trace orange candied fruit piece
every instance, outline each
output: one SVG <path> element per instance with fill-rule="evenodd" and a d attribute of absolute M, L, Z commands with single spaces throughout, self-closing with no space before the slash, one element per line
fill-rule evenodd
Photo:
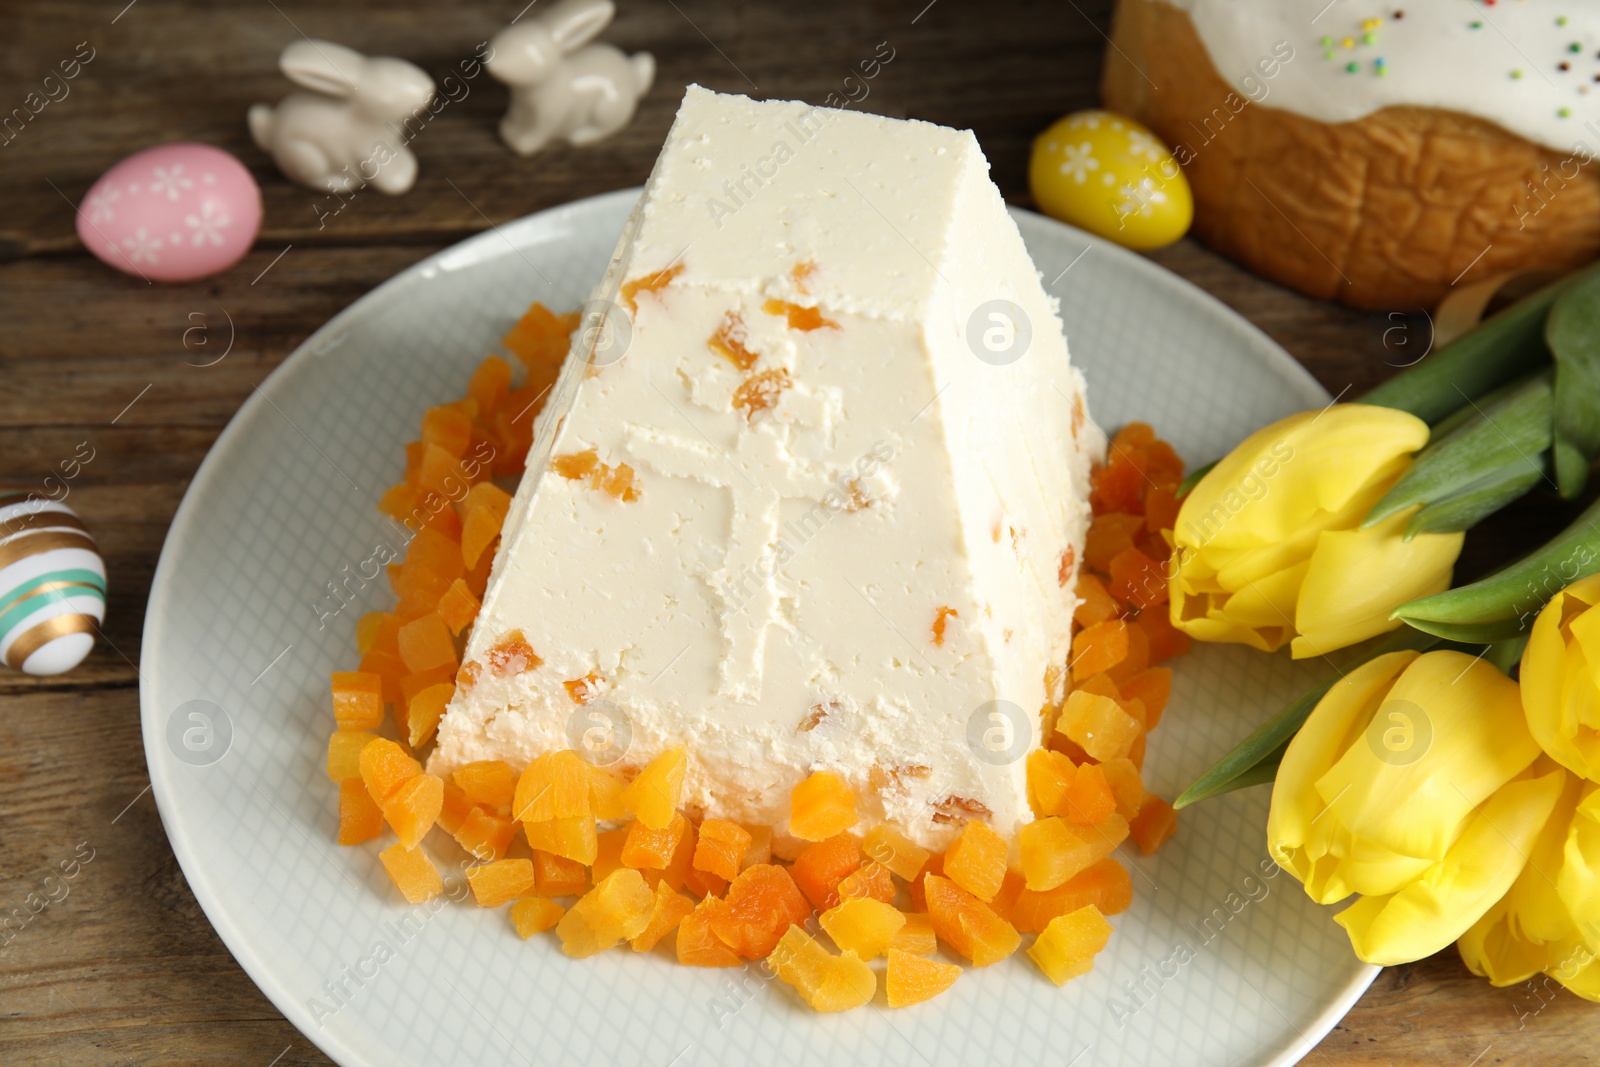
<path fill-rule="evenodd" d="M 658 830 L 649 828 L 641 821 L 635 821 L 629 825 L 626 838 L 620 854 L 622 865 L 636 869 L 665 870 L 671 862 L 678 847 L 688 829 L 688 820 L 680 813 L 675 813 L 667 827 Z"/>
<path fill-rule="evenodd" d="M 893 1008 L 910 1006 L 928 1000 L 950 988 L 963 972 L 959 965 L 923 958 L 918 954 L 891 947 L 888 952 L 885 986 L 888 1005 Z"/>
<path fill-rule="evenodd" d="M 460 409 L 452 405 L 439 405 L 425 410 L 421 426 L 421 437 L 424 442 L 436 445 L 452 456 L 459 458 L 465 454 L 471 442 L 472 432 L 472 418 Z"/>
<path fill-rule="evenodd" d="M 514 788 L 512 801 L 514 817 L 524 822 L 535 823 L 592 814 L 589 801 L 590 785 L 587 765 L 577 753 L 570 750 L 554 750 L 536 757 L 521 774 Z"/>
<path fill-rule="evenodd" d="M 1076 587 L 1076 594 L 1080 601 L 1074 612 L 1074 620 L 1080 627 L 1088 627 L 1116 618 L 1120 613 L 1121 608 L 1098 576 L 1086 572 L 1080 574 Z"/>
<path fill-rule="evenodd" d="M 1111 561 L 1117 554 L 1134 545 L 1134 537 L 1143 531 L 1144 521 L 1141 515 L 1113 512 L 1108 514 L 1097 515 L 1091 522 L 1087 532 L 1084 559 L 1086 564 L 1096 571 L 1107 572 Z"/>
<path fill-rule="evenodd" d="M 711 915 L 723 903 L 713 897 L 707 897 L 691 912 L 681 919 L 677 929 L 676 952 L 679 963 L 688 966 L 711 967 L 732 967 L 741 964 L 741 958 L 718 938 L 711 928 Z"/>
<path fill-rule="evenodd" d="M 395 741 L 376 737 L 361 748 L 359 757 L 360 775 L 374 801 L 381 807 L 406 783 L 422 773 L 421 764 L 405 752 Z"/>
<path fill-rule="evenodd" d="M 569 346 L 571 329 L 563 316 L 557 316 L 541 303 L 534 302 L 512 327 L 501 343 L 532 371 L 559 363 L 564 357 Z"/>
<path fill-rule="evenodd" d="M 820 924 L 840 949 L 854 953 L 861 959 L 870 960 L 887 952 L 894 938 L 905 924 L 905 916 L 888 903 L 866 897 L 847 898 L 819 917 Z"/>
<path fill-rule="evenodd" d="M 967 823 L 961 833 L 945 852 L 943 867 L 943 875 L 986 903 L 992 900 L 1000 888 L 1006 872 L 1009 846 L 1005 839 L 984 823 L 974 820 Z"/>
<path fill-rule="evenodd" d="M 627 783 L 606 767 L 591 764 L 585 758 L 584 763 L 589 780 L 589 800 L 592 811 L 597 820 L 615 822 L 625 819 L 628 813 L 622 797 Z"/>
<path fill-rule="evenodd" d="M 790 873 L 808 900 L 818 909 L 826 909 L 838 903 L 837 886 L 861 865 L 862 857 L 860 842 L 849 833 L 840 833 L 828 839 L 810 844 L 801 851 L 790 867 Z"/>
<path fill-rule="evenodd" d="M 340 782 L 338 844 L 343 845 L 355 845 L 378 837 L 382 832 L 383 819 L 381 809 L 374 803 L 363 782 L 358 778 L 350 778 Z"/>
<path fill-rule="evenodd" d="M 426 774 L 418 774 L 401 785 L 382 805 L 383 816 L 395 830 L 403 846 L 411 848 L 416 846 L 436 822 L 443 804 L 443 780 L 435 776 Z"/>
<path fill-rule="evenodd" d="M 1011 955 L 1020 946 L 1020 936 L 1014 928 L 987 905 L 949 879 L 935 875 L 924 875 L 928 914 L 938 938 L 980 967 L 987 966 Z"/>
<path fill-rule="evenodd" d="M 500 638 L 489 650 L 485 657 L 487 668 L 496 675 L 503 677 L 539 667 L 543 661 L 533 650 L 520 629 L 513 629 Z"/>
<path fill-rule="evenodd" d="M 861 844 L 862 849 L 868 857 L 886 867 L 894 874 L 908 881 L 915 879 L 930 856 L 929 851 L 920 847 L 887 823 L 881 823 L 867 833 Z"/>
<path fill-rule="evenodd" d="M 401 660 L 410 672 L 420 672 L 443 667 L 453 670 L 457 664 L 455 645 L 448 626 L 438 614 L 430 613 L 401 626 L 397 636 Z"/>
<path fill-rule="evenodd" d="M 481 861 L 494 861 L 502 859 L 508 851 L 516 833 L 516 823 L 510 819 L 474 806 L 462 819 L 452 835 L 465 850 Z"/>
<path fill-rule="evenodd" d="M 595 670 L 591 670 L 582 677 L 566 681 L 562 683 L 570 698 L 576 704 L 585 705 L 591 702 L 599 696 L 604 680 Z"/>
<path fill-rule="evenodd" d="M 601 491 L 623 502 L 631 502 L 638 499 L 639 494 L 634 478 L 634 469 L 627 463 L 612 465 L 601 462 L 595 449 L 554 457 L 551 462 L 552 471 L 569 480 L 582 482 L 590 488 Z"/>
<path fill-rule="evenodd" d="M 700 825 L 693 860 L 694 869 L 715 874 L 732 882 L 740 873 L 742 860 L 752 841 L 752 834 L 737 824 L 723 819 L 706 819 Z"/>
<path fill-rule="evenodd" d="M 534 889 L 535 877 L 532 860 L 519 858 L 501 860 L 480 864 L 466 870 L 466 877 L 479 907 L 496 907 L 521 897 Z"/>
<path fill-rule="evenodd" d="M 468 398 L 477 404 L 480 412 L 487 413 L 499 407 L 509 390 L 512 377 L 512 369 L 509 363 L 497 356 L 489 356 L 482 361 L 469 379 Z"/>
<path fill-rule="evenodd" d="M 1146 717 L 1145 726 L 1147 730 L 1154 729 L 1159 723 L 1163 712 L 1170 698 L 1172 673 L 1169 668 L 1151 667 L 1119 683 L 1119 689 L 1126 698 L 1139 700 L 1145 709 Z"/>
<path fill-rule="evenodd" d="M 1100 764 L 1087 764 L 1078 768 L 1068 789 L 1066 797 L 1066 816 L 1071 822 L 1081 825 L 1094 825 L 1103 821 L 1117 809 L 1116 798 Z M 1128 767 L 1133 769 L 1130 761 Z"/>
<path fill-rule="evenodd" d="M 1113 857 L 1105 857 L 1052 890 L 1038 891 L 1022 888 L 1010 907 L 1010 921 L 1022 932 L 1042 932 L 1053 918 L 1092 904 L 1104 914 L 1114 914 L 1126 910 L 1132 900 L 1131 880 L 1127 870 Z"/>
<path fill-rule="evenodd" d="M 338 783 L 351 778 L 363 778 L 360 760 L 361 753 L 369 743 L 379 739 L 376 734 L 358 731 L 336 731 L 330 735 L 326 765 L 327 775 L 331 781 Z"/>
<path fill-rule="evenodd" d="M 1109 462 L 1095 470 L 1091 476 L 1091 504 L 1096 512 L 1118 513 L 1142 511 L 1141 498 L 1146 484 L 1144 472 L 1127 454 L 1113 449 L 1109 453 Z"/>
<path fill-rule="evenodd" d="M 1017 834 L 1022 869 L 1028 889 L 1039 892 L 1055 888 L 1112 853 L 1128 834 L 1128 824 L 1114 813 L 1098 824 L 1088 827 L 1074 827 L 1059 817 L 1049 817 L 1026 824 Z"/>
<path fill-rule="evenodd" d="M 512 802 L 517 776 L 509 764 L 501 760 L 481 760 L 467 763 L 456 769 L 452 775 L 454 781 L 472 803 L 495 809 L 505 808 Z"/>
<path fill-rule="evenodd" d="M 657 294 L 668 285 L 685 269 L 681 261 L 659 271 L 643 274 L 620 285 L 619 295 L 631 312 L 637 312 L 637 297 L 642 294 Z"/>
<path fill-rule="evenodd" d="M 1029 955 L 1057 986 L 1063 985 L 1070 979 L 1087 973 L 1092 969 L 1094 956 L 1106 946 L 1113 929 L 1093 904 L 1053 919 L 1028 950 Z"/>
<path fill-rule="evenodd" d="M 1026 758 L 1026 776 L 1030 802 L 1036 816 L 1046 817 L 1066 814 L 1068 792 L 1076 773 L 1073 761 L 1063 754 L 1046 749 L 1034 749 Z"/>
<path fill-rule="evenodd" d="M 665 829 L 673 822 L 680 797 L 687 764 L 686 750 L 680 746 L 663 752 L 650 761 L 635 779 L 623 791 L 622 800 L 627 810 L 649 829 L 658 830 Z"/>
<path fill-rule="evenodd" d="M 652 949 L 669 933 L 676 929 L 684 918 L 695 910 L 695 902 L 675 891 L 663 881 L 656 884 L 650 919 L 645 928 L 629 942 L 634 952 L 646 952 Z"/>
<path fill-rule="evenodd" d="M 739 864 L 741 870 L 753 865 L 771 862 L 773 834 L 772 828 L 767 826 L 747 825 L 743 827 L 751 836 L 751 842 Z"/>
<path fill-rule="evenodd" d="M 441 596 L 436 609 L 452 634 L 459 635 L 474 621 L 481 607 L 481 601 L 472 592 L 464 578 L 455 578 Z"/>
<path fill-rule="evenodd" d="M 840 901 L 856 898 L 868 898 L 891 904 L 896 893 L 890 869 L 878 861 L 868 861 L 839 882 L 836 891 Z"/>
<path fill-rule="evenodd" d="M 1134 742 L 1143 734 L 1142 726 L 1115 699 L 1080 689 L 1070 693 L 1056 725 L 1056 730 L 1080 746 L 1089 756 L 1098 761 L 1106 761 L 1129 755 Z"/>
<path fill-rule="evenodd" d="M 763 303 L 763 311 L 768 314 L 785 316 L 788 328 L 806 332 L 822 328 L 839 328 L 838 323 L 823 316 L 818 308 L 804 306 L 777 299 L 769 299 Z"/>
<path fill-rule="evenodd" d="M 768 963 L 777 976 L 795 989 L 810 1007 L 819 1012 L 840 1011 L 858 1007 L 870 1001 L 876 990 L 876 976 L 869 967 L 851 952 L 836 957 L 798 926 L 793 926 L 785 933 L 768 958 Z"/>
<path fill-rule="evenodd" d="M 475 808 L 473 804 L 452 780 L 445 780 L 443 786 L 443 799 L 440 814 L 436 823 L 449 834 L 454 835 L 458 832 L 468 816 Z"/>
<path fill-rule="evenodd" d="M 443 890 L 443 884 L 437 870 L 420 848 L 407 848 L 400 844 L 394 844 L 380 853 L 380 860 L 393 881 L 410 904 L 419 904 L 439 895 Z"/>
<path fill-rule="evenodd" d="M 444 682 L 426 687 L 411 698 L 407 705 L 407 741 L 415 749 L 431 741 L 442 718 L 446 707 L 455 694 L 454 683 Z"/>
<path fill-rule="evenodd" d="M 712 350 L 725 358 L 740 370 L 749 370 L 760 356 L 748 348 L 748 329 L 739 311 L 731 310 L 726 313 L 716 332 L 708 340 L 708 345 Z"/>
<path fill-rule="evenodd" d="M 933 643 L 937 646 L 942 647 L 945 641 L 948 618 L 959 618 L 959 613 L 956 609 L 946 606 L 942 606 L 937 609 L 931 629 Z"/>
<path fill-rule="evenodd" d="M 653 909 L 655 895 L 638 872 L 628 868 L 620 868 L 578 900 L 566 913 L 556 927 L 565 954 L 574 958 L 585 958 L 640 935 L 648 925 Z"/>
<path fill-rule="evenodd" d="M 364 672 L 332 672 L 331 687 L 334 714 L 340 730 L 370 731 L 380 727 L 384 719 L 381 675 Z"/>
<path fill-rule="evenodd" d="M 787 929 L 810 918 L 812 911 L 786 868 L 774 864 L 752 866 L 739 874 L 730 884 L 720 905 L 710 909 L 708 916 L 711 929 L 720 940 L 737 954 L 746 959 L 758 959 L 769 955 Z"/>
<path fill-rule="evenodd" d="M 585 865 L 576 861 L 541 850 L 533 850 L 533 861 L 535 876 L 535 891 L 542 896 L 580 896 L 588 886 L 589 882 Z"/>
<path fill-rule="evenodd" d="M 930 955 L 937 951 L 937 939 L 930 917 L 924 912 L 916 912 L 905 915 L 906 922 L 892 940 L 890 948 L 921 956 Z"/>
<path fill-rule="evenodd" d="M 527 896 L 515 902 L 510 911 L 513 924 L 519 936 L 525 940 L 535 934 L 550 930 L 556 926 L 565 913 L 565 909 L 560 905 L 542 896 Z"/>
<path fill-rule="evenodd" d="M 597 829 L 594 817 L 590 814 L 535 822 L 524 822 L 524 833 L 530 847 L 570 859 L 587 866 L 593 863 L 597 854 Z"/>
<path fill-rule="evenodd" d="M 802 840 L 820 842 L 848 830 L 858 822 L 854 793 L 837 774 L 826 771 L 815 771 L 791 791 L 790 833 Z"/>
<path fill-rule="evenodd" d="M 784 391 L 791 387 L 792 383 L 788 370 L 781 368 L 773 368 L 750 375 L 733 393 L 732 406 L 745 412 L 747 420 L 752 419 L 756 413 L 775 407 Z"/>
<path fill-rule="evenodd" d="M 390 487 L 379 497 L 378 511 L 402 523 L 412 515 L 418 504 L 417 491 L 409 484 L 403 482 Z"/>
<path fill-rule="evenodd" d="M 1146 796 L 1137 813 L 1130 823 L 1130 833 L 1144 855 L 1151 855 L 1176 831 L 1177 815 L 1173 807 L 1160 797 L 1151 794 Z"/>
<path fill-rule="evenodd" d="M 1112 596 L 1139 609 L 1148 609 L 1167 603 L 1169 593 L 1166 563 L 1151 558 L 1136 547 L 1128 547 L 1111 559 L 1108 572 L 1111 579 L 1109 591 Z"/>
<path fill-rule="evenodd" d="M 1136 624 L 1128 624 L 1125 630 L 1128 642 L 1127 652 L 1120 662 L 1103 673 L 1120 688 L 1123 684 L 1144 671 L 1149 667 L 1149 641 L 1145 629 Z"/>
<path fill-rule="evenodd" d="M 1145 520 L 1147 532 L 1155 533 L 1174 529 L 1179 511 L 1181 502 L 1176 493 L 1176 485 L 1158 484 L 1147 489 L 1145 500 Z"/>
<path fill-rule="evenodd" d="M 1112 619 L 1080 630 L 1072 639 L 1071 660 L 1072 678 L 1078 680 L 1106 671 L 1122 661 L 1128 653 L 1128 623 L 1121 619 Z"/>

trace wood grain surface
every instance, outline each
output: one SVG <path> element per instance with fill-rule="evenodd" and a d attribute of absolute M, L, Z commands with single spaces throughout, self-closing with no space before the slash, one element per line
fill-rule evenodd
<path fill-rule="evenodd" d="M 408 197 L 361 192 L 333 216 L 329 199 L 286 183 L 246 136 L 246 106 L 284 95 L 276 54 L 302 34 L 412 59 L 440 80 L 521 9 L 522 3 L 141 0 L 0 2 L 0 115 L 11 111 L 84 41 L 95 51 L 64 98 L 50 103 L 0 149 L 0 483 L 35 488 L 86 444 L 94 456 L 70 481 L 68 499 L 97 533 L 109 567 L 111 592 L 104 638 L 81 669 L 52 680 L 0 673 L 0 911 L 19 907 L 63 861 L 78 860 L 77 875 L 0 950 L 0 1064 L 326 1064 L 256 988 L 210 928 L 173 857 L 150 794 L 139 729 L 138 660 L 147 591 L 166 529 L 199 462 L 251 389 L 317 326 L 371 288 L 427 254 L 474 232 L 575 198 L 640 183 L 647 176 L 684 84 L 820 102 L 885 40 L 895 51 L 860 107 L 975 129 L 1009 201 L 1029 205 L 1024 176 L 1030 138 L 1061 113 L 1094 104 L 1111 0 L 895 0 L 747 4 L 709 0 L 626 0 L 606 40 L 656 53 L 660 73 L 633 126 L 604 145 L 516 160 L 494 135 L 506 93 L 481 74 L 417 136 L 422 177 Z M 99 173 L 127 153 L 174 139 L 206 141 L 238 154 L 264 188 L 265 224 L 253 252 L 223 276 L 187 285 L 151 285 L 104 268 L 75 239 L 73 207 Z M 1498 990 L 1469 975 L 1453 952 L 1386 971 L 1307 1063 L 1453 1065 L 1599 1062 L 1600 1015 L 1571 995 L 1526 987 Z M 1247 316 L 1296 356 L 1334 393 L 1358 393 L 1428 347 L 1426 318 L 1362 314 L 1289 295 L 1186 241 L 1153 257 Z M 1553 532 L 1569 509 L 1534 502 L 1473 535 L 1463 567 L 1468 574 Z M 225 361 L 203 367 L 223 338 L 229 318 L 235 342 Z"/>

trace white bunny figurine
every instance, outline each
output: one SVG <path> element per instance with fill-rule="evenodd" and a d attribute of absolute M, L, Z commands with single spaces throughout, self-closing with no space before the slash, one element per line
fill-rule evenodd
<path fill-rule="evenodd" d="M 247 112 L 252 138 L 291 180 L 318 190 L 346 194 L 369 183 L 391 196 L 407 192 L 415 182 L 419 164 L 406 143 L 410 138 L 402 125 L 431 102 L 436 88 L 426 72 L 406 61 L 390 57 L 367 58 L 352 49 L 325 41 L 305 39 L 289 44 L 280 55 L 280 68 L 291 81 L 312 91 L 292 93 L 275 106 L 255 104 Z"/>
<path fill-rule="evenodd" d="M 638 99 L 650 88 L 656 68 L 652 55 L 642 52 L 629 56 L 607 44 L 589 44 L 612 19 L 616 10 L 612 0 L 561 0 L 541 16 L 507 27 L 494 37 L 486 67 L 494 77 L 511 88 L 511 104 L 498 129 L 503 140 L 517 155 L 529 156 L 559 138 L 579 146 L 596 142 L 621 130 L 633 117 Z"/>

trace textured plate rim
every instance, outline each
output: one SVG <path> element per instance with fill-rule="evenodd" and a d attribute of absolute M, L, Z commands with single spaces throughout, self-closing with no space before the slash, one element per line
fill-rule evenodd
<path fill-rule="evenodd" d="M 476 263 L 497 241 L 517 252 L 515 236 L 524 229 L 561 223 L 562 217 L 607 208 L 616 200 L 633 205 L 643 188 L 632 187 L 567 202 L 483 231 L 421 259 L 359 297 L 308 336 L 260 384 L 233 415 L 198 467 L 172 519 L 153 575 L 145 614 L 140 662 L 159 662 L 144 650 L 161 642 L 174 577 L 180 566 L 174 555 L 175 533 L 188 527 L 245 425 L 272 403 L 269 393 L 329 348 L 347 323 L 385 292 L 434 273 Z M 141 730 L 153 794 L 164 830 L 189 887 L 215 932 L 250 979 L 306 1040 L 343 1067 L 364 1067 L 375 1062 L 365 1051 L 349 1046 L 339 1035 L 318 1030 L 306 1009 L 279 979 L 269 959 L 249 949 L 228 908 L 211 885 L 205 860 L 176 820 L 178 803 L 168 778 L 169 765 L 160 747 L 164 728 L 155 705 L 159 665 L 140 670 Z M 1104 239 L 1027 210 L 1006 205 L 1022 230 L 1059 231 L 1108 255 L 1138 279 L 1225 322 L 1249 343 L 1251 354 L 1304 391 L 1310 401 L 1328 401 L 1328 393 L 1305 368 L 1258 327 L 1208 292 L 1148 259 Z M 1275 1050 L 1265 1050 L 1253 1067 L 1293 1067 L 1345 1016 L 1382 969 L 1365 964 L 1304 1031 Z"/>

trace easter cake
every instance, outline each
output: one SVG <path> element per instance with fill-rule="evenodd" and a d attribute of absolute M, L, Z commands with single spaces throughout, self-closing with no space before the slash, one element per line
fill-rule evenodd
<path fill-rule="evenodd" d="M 1569 268 L 1600 252 L 1600 178 L 1593 164 L 1600 142 L 1600 8 L 1588 4 L 1443 0 L 1366 5 L 1328 4 L 1326 0 L 1120 0 L 1102 84 L 1106 105 L 1142 121 L 1170 143 L 1195 193 L 1195 232 L 1204 242 L 1269 278 L 1311 295 L 1371 309 L 1431 306 L 1453 286 L 1532 268 Z"/>

